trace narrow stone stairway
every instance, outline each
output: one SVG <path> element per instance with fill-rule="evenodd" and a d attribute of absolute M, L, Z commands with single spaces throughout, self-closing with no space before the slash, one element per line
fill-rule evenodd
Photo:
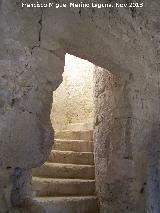
<path fill-rule="evenodd" d="M 46 163 L 40 167 L 33 170 L 33 192 L 34 192 L 36 201 L 46 210 L 46 213 L 98 213 L 98 203 L 97 198 L 95 192 L 95 170 L 94 163 L 93 140 L 93 131 L 64 131 L 56 133 L 55 137 L 55 141 L 53 149 Z"/>

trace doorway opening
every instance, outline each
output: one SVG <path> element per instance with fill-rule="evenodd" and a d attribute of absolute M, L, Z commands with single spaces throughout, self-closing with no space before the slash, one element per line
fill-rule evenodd
<path fill-rule="evenodd" d="M 51 113 L 51 120 L 55 131 L 58 132 L 65 130 L 75 130 L 73 131 L 82 130 L 93 130 L 94 112 L 94 75 L 95 65 L 85 60 L 79 58 L 72 55 L 66 54 L 65 61 L 65 66 L 63 76 L 63 81 L 57 90 L 53 94 L 53 107 Z"/>
<path fill-rule="evenodd" d="M 33 171 L 33 187 L 34 195 L 37 200 L 44 201 L 43 205 L 48 201 L 55 204 L 55 208 L 52 204 L 52 211 L 64 213 L 72 212 L 89 213 L 99 213 L 99 206 L 96 191 L 95 174 L 94 151 L 94 139 L 93 141 L 94 124 L 97 118 L 95 111 L 95 94 L 99 93 L 95 89 L 97 82 L 97 72 L 101 71 L 106 72 L 87 61 L 68 54 L 66 54 L 65 61 L 65 66 L 63 76 L 63 81 L 59 87 L 53 94 L 53 106 L 51 112 L 51 120 L 55 133 L 55 138 L 53 148 L 46 163 Z"/>

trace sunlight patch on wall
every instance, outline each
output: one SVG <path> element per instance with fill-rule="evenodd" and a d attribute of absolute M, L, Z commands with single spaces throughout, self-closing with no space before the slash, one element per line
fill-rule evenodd
<path fill-rule="evenodd" d="M 95 65 L 85 60 L 79 58 L 72 55 L 66 54 L 65 60 L 65 64 L 63 76 L 63 81 L 57 90 L 53 94 L 53 108 L 51 113 L 51 117 L 52 123 L 54 128 L 58 130 L 68 129 L 71 125 L 76 124 L 76 125 L 84 123 L 89 125 L 87 126 L 92 126 L 93 122 L 93 114 L 94 110 L 93 97 L 93 89 L 94 85 L 93 80 L 93 76 L 95 68 Z"/>

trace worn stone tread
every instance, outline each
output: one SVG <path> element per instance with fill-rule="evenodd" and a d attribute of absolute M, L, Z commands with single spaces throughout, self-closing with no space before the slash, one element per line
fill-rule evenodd
<path fill-rule="evenodd" d="M 78 179 L 94 179 L 95 177 L 95 166 L 93 165 L 85 165 L 69 164 L 51 163 L 47 162 L 40 167 L 33 169 L 33 176 L 43 177 L 60 178 Z"/>
<path fill-rule="evenodd" d="M 95 193 L 95 180 L 91 180 L 73 179 L 58 179 L 48 178 L 34 177 L 32 183 L 33 183 L 33 187 L 36 193 L 34 194 L 37 196 L 60 196 L 73 195 L 73 196 L 77 195 L 81 196 L 90 195 L 94 195 Z"/>
<path fill-rule="evenodd" d="M 70 140 L 60 139 L 56 139 L 53 146 L 53 150 L 68 151 L 86 152 L 92 152 L 94 151 L 93 142 L 94 141 L 84 140 Z"/>
<path fill-rule="evenodd" d="M 81 140 L 93 140 L 93 131 L 89 130 L 85 131 L 73 131 L 65 130 L 61 132 L 56 132 L 55 135 L 55 139 L 65 139 L 78 140 L 76 139 Z"/>
<path fill-rule="evenodd" d="M 66 151 L 52 150 L 52 151 L 49 156 L 48 161 L 57 163 L 72 164 L 89 165 L 94 165 L 94 156 L 93 152 L 80 152 L 70 151 Z"/>
<path fill-rule="evenodd" d="M 51 196 L 53 197 L 47 196 L 49 197 L 45 196 L 46 197 L 38 196 L 40 197 L 35 197 L 34 200 L 37 200 L 41 202 L 52 201 L 64 201 L 64 200 L 68 201 L 75 200 L 75 201 L 80 200 L 92 199 L 97 200 L 97 196 Z"/>
<path fill-rule="evenodd" d="M 59 213 L 99 213 L 99 208 L 98 201 L 96 196 L 69 196 L 65 197 L 37 197 L 33 199 L 44 209 L 46 213 L 54 213 L 52 212 Z"/>

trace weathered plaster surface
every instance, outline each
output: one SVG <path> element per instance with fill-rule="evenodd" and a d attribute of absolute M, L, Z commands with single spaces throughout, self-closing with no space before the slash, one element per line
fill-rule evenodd
<path fill-rule="evenodd" d="M 89 62 L 68 54 L 66 54 L 65 59 L 65 66 L 63 76 L 63 81 L 57 90 L 53 94 L 53 107 L 51 113 L 51 119 L 54 129 L 58 131 L 69 128 L 70 124 L 78 125 L 80 123 L 92 124 L 93 122 L 94 111 L 93 92 L 94 83 L 93 82 L 93 75 L 95 68 L 93 64 Z"/>
<path fill-rule="evenodd" d="M 0 151 L 0 187 L 2 208 L 0 210 L 3 213 L 11 210 L 13 206 L 23 206 L 27 199 L 31 187 L 24 187 L 30 184 L 27 171 L 28 170 L 43 163 L 46 159 L 52 145 L 53 132 L 50 121 L 50 111 L 52 103 L 52 96 L 53 90 L 57 88 L 62 79 L 61 75 L 63 71 L 64 63 L 63 53 L 61 58 L 52 52 L 40 48 L 39 34 L 41 27 L 40 21 L 41 19 L 41 10 L 23 10 L 18 6 L 17 2 L 9 1 L 0 1 L 0 29 L 1 33 L 0 52 Z"/>
<path fill-rule="evenodd" d="M 25 204 L 30 194 L 29 179 L 30 169 L 41 164 L 46 159 L 52 144 L 52 131 L 49 117 L 52 101 L 52 93 L 58 86 L 62 80 L 65 52 L 84 58 L 110 71 L 117 82 L 117 86 L 112 85 L 109 93 L 114 95 L 112 103 L 107 105 L 109 99 L 105 97 L 99 102 L 104 119 L 96 124 L 97 130 L 103 123 L 107 127 L 102 126 L 96 140 L 100 144 L 96 146 L 96 160 L 99 164 L 97 176 L 101 206 L 101 212 L 106 213 L 128 212 L 141 213 L 156 213 L 160 212 L 159 193 L 159 142 L 160 136 L 159 125 L 160 121 L 159 92 L 159 59 L 160 39 L 159 30 L 160 22 L 159 15 L 160 11 L 159 0 L 150 1 L 144 0 L 144 8 L 139 9 L 119 8 L 103 9 L 99 10 L 95 9 L 43 9 L 37 8 L 23 9 L 18 5 L 22 2 L 10 0 L 6 1 L 0 0 L 0 7 L 0 103 L 0 170 L 1 212 L 31 212 Z M 121 0 L 120 2 L 130 2 L 127 0 Z M 109 115 L 109 121 L 105 117 Z M 34 2 L 29 0 L 23 2 Z"/>

